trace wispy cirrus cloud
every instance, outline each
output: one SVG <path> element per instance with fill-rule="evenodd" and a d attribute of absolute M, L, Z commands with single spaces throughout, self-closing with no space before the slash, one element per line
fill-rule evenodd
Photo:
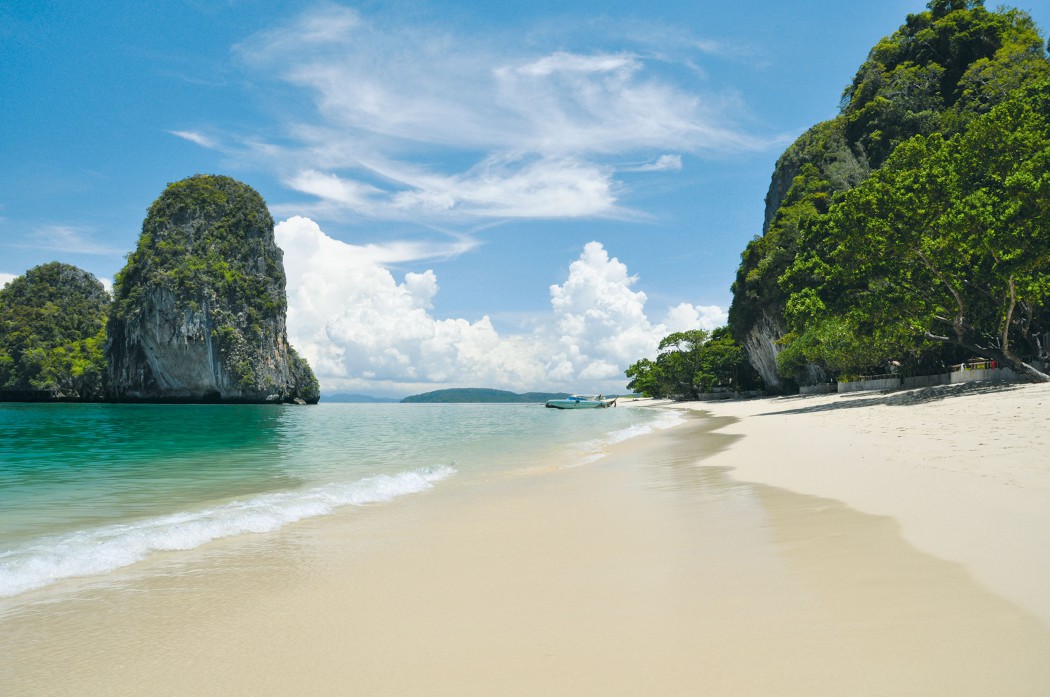
<path fill-rule="evenodd" d="M 680 155 L 665 154 L 660 156 L 654 161 L 640 165 L 623 167 L 622 171 L 637 172 L 677 171 L 682 169 L 682 159 Z"/>
<path fill-rule="evenodd" d="M 215 149 L 219 147 L 218 141 L 206 135 L 193 131 L 170 130 L 169 133 L 177 137 L 208 149 Z"/>
<path fill-rule="evenodd" d="M 69 225 L 53 224 L 37 226 L 29 235 L 25 236 L 19 241 L 5 243 L 5 246 L 16 248 L 66 252 L 72 254 L 95 255 L 105 256 L 123 254 L 124 250 L 119 249 L 111 245 L 97 242 L 93 239 L 93 229 Z"/>
<path fill-rule="evenodd" d="M 637 214 L 623 206 L 619 172 L 673 172 L 681 169 L 682 156 L 726 155 L 766 148 L 777 139 L 753 134 L 740 125 L 746 120 L 739 99 L 731 90 L 716 92 L 688 70 L 675 70 L 716 49 L 715 44 L 687 44 L 675 35 L 677 59 L 611 35 L 605 49 L 573 50 L 562 45 L 548 49 L 527 46 L 515 36 L 475 36 L 463 28 L 386 21 L 382 15 L 369 16 L 329 3 L 249 38 L 234 49 L 247 69 L 274 76 L 306 97 L 314 112 L 287 123 L 281 142 L 241 134 L 244 156 L 270 164 L 288 188 L 317 199 L 311 213 L 330 217 L 361 216 L 378 219 L 468 221 L 480 218 L 627 217 Z M 211 148 L 215 141 L 197 132 L 177 131 L 172 134 Z M 640 160 L 650 164 L 623 168 L 616 163 Z"/>

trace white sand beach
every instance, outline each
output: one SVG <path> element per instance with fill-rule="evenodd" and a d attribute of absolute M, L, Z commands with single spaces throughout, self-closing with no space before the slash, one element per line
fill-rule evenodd
<path fill-rule="evenodd" d="M 688 407 L 740 420 L 718 431 L 726 436 L 742 436 L 731 449 L 718 455 L 713 462 L 732 468 L 732 477 L 842 501 L 857 511 L 893 517 L 907 542 L 935 556 L 963 564 L 981 583 L 1026 608 L 1050 626 L 1050 457 L 1050 385 L 1030 385 L 977 383 L 884 393 L 863 393 L 741 401 L 690 403 Z"/>
<path fill-rule="evenodd" d="M 705 403 L 682 426 L 621 443 L 597 463 L 449 485 L 405 502 L 312 519 L 249 542 L 224 540 L 179 558 L 179 574 L 163 573 L 173 561 L 158 562 L 122 585 L 78 593 L 7 618 L 0 639 L 0 693 L 15 695 L 534 695 L 935 696 L 1045 695 L 1050 681 L 1050 614 L 1043 589 L 1050 587 L 1050 479 L 1046 432 L 1050 387 L 1001 386 L 896 393 Z"/>

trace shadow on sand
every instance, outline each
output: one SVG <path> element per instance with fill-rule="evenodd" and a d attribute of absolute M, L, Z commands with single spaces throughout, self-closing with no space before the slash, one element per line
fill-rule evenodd
<path fill-rule="evenodd" d="M 943 385 L 907 390 L 889 390 L 871 393 L 844 394 L 834 401 L 804 406 L 805 401 L 813 400 L 827 395 L 799 395 L 777 398 L 774 403 L 780 404 L 799 403 L 798 408 L 763 413 L 758 415 L 789 414 L 801 414 L 884 405 L 891 406 L 905 406 L 931 402 L 968 395 L 1000 393 L 1018 390 L 1024 383 L 1003 383 L 976 382 L 950 385 Z"/>

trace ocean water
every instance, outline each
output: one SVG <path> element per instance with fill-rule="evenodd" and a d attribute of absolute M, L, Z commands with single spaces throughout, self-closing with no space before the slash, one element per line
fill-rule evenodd
<path fill-rule="evenodd" d="M 402 496 L 421 495 L 452 477 L 465 481 L 495 473 L 553 466 L 575 466 L 596 461 L 611 444 L 680 422 L 682 416 L 672 411 L 628 408 L 570 411 L 546 409 L 539 405 L 464 405 L 322 404 L 315 407 L 255 406 L 0 404 L 0 597 L 11 598 L 73 578 L 100 577 L 164 552 L 197 548 L 218 539 L 269 532 L 307 518 L 326 515 L 344 507 L 370 504 L 403 505 Z"/>

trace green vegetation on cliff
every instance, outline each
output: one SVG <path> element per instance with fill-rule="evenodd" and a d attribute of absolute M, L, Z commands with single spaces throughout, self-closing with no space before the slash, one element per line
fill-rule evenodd
<path fill-rule="evenodd" d="M 265 341 L 263 318 L 287 312 L 282 259 L 267 248 L 266 232 L 275 225 L 261 196 L 249 187 L 229 177 L 200 175 L 170 184 L 149 209 L 137 247 L 115 280 L 113 316 L 121 320 L 141 313 L 147 292 L 161 288 L 172 291 L 177 309 L 206 312 L 213 319 L 212 338 L 219 343 L 228 368 L 246 384 L 254 382 L 259 361 L 247 347 Z"/>
<path fill-rule="evenodd" d="M 914 137 L 898 146 L 882 168 L 801 231 L 799 253 L 780 281 L 789 294 L 786 313 L 793 341 L 779 359 L 785 372 L 796 368 L 799 361 L 819 362 L 838 372 L 861 371 L 891 360 L 913 362 L 945 345 L 960 353 L 996 359 L 1039 379 L 1021 360 L 1047 350 L 1038 343 L 1050 326 L 1050 81 L 1017 91 L 951 139 L 939 134 Z"/>
<path fill-rule="evenodd" d="M 0 289 L 0 399 L 79 400 L 98 400 L 103 393 L 105 326 L 109 296 L 101 283 L 92 274 L 67 264 L 52 262 L 31 269 Z"/>
<path fill-rule="evenodd" d="M 259 394 L 272 399 L 318 401 L 318 383 L 306 362 L 286 343 L 285 322 L 287 307 L 282 253 L 273 240 L 274 223 L 261 196 L 252 188 L 226 176 L 198 175 L 170 184 L 150 207 L 135 251 L 128 256 L 126 267 L 116 276 L 110 323 L 110 388 L 116 398 L 196 399 L 202 396 L 222 400 L 255 401 Z M 197 359 L 212 365 L 211 373 L 180 365 L 179 345 L 205 354 Z M 167 375 L 158 375 L 157 351 L 165 351 Z M 201 387 L 203 378 L 212 384 Z M 209 395 L 197 395 L 203 388 Z"/>
<path fill-rule="evenodd" d="M 1039 268 L 1046 268 L 1046 195 L 1045 85 L 1050 72 L 1045 42 L 1026 13 L 1016 10 L 989 11 L 973 0 L 933 0 L 925 12 L 909 16 L 903 26 L 875 46 L 843 95 L 840 115 L 805 132 L 778 160 L 767 200 L 765 231 L 746 247 L 733 289 L 730 325 L 734 337 L 746 345 L 754 363 L 762 343 L 753 337 L 761 325 L 766 343 L 784 348 L 777 360 L 779 377 L 801 380 L 816 367 L 834 375 L 876 369 L 890 359 L 920 367 L 975 354 L 1020 366 L 1014 345 L 1031 354 L 1048 309 Z"/>

